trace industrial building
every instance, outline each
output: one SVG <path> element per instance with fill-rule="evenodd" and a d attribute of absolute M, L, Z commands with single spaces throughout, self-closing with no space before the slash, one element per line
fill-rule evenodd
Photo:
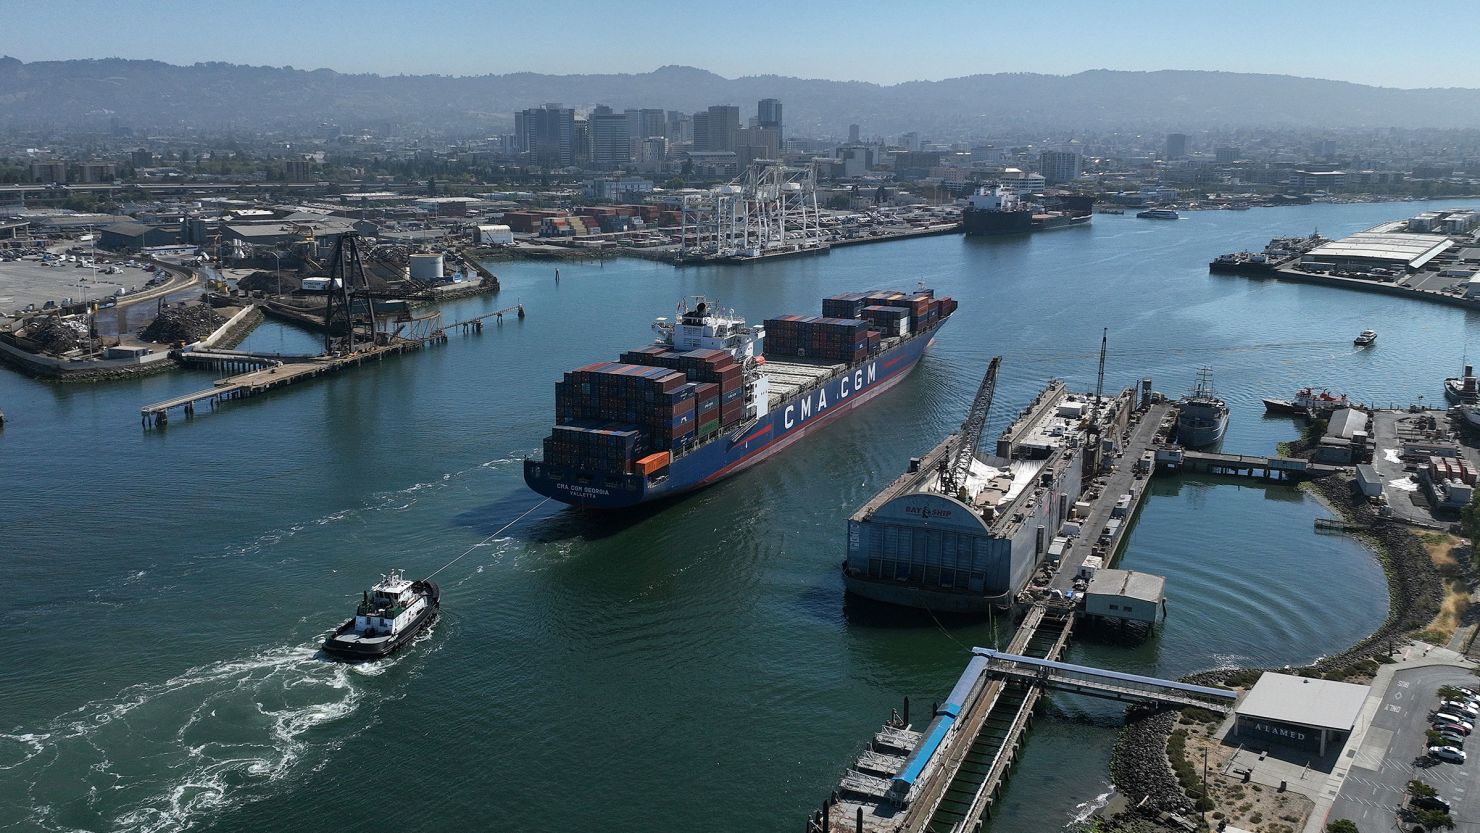
<path fill-rule="evenodd" d="M 1050 544 L 1066 521 L 1082 487 L 1082 449 L 1086 415 L 1082 402 L 1056 382 L 1025 410 L 997 447 L 1013 456 L 976 454 L 964 484 L 952 494 L 942 487 L 958 438 L 953 434 L 920 459 L 912 461 L 908 471 L 872 499 L 849 519 L 844 582 L 849 593 L 879 601 L 949 612 L 979 612 L 1009 606 L 1047 556 Z"/>
<path fill-rule="evenodd" d="M 1441 235 L 1410 233 L 1402 230 L 1406 224 L 1401 222 L 1383 224 L 1372 229 L 1321 245 L 1310 251 L 1301 258 L 1303 264 L 1328 264 L 1337 269 L 1368 270 L 1375 267 L 1411 271 L 1419 269 L 1441 253 L 1455 246 L 1449 238 Z"/>
<path fill-rule="evenodd" d="M 1092 616 L 1151 625 L 1157 621 L 1165 600 L 1165 578 L 1154 574 L 1118 569 L 1103 568 L 1095 571 L 1088 584 L 1085 596 L 1085 614 Z"/>
<path fill-rule="evenodd" d="M 1352 731 L 1369 691 L 1368 686 L 1266 672 L 1235 708 L 1235 722 L 1232 733 L 1242 745 L 1254 747 L 1269 743 L 1311 751 L 1324 756 L 1329 748 L 1339 748 Z"/>

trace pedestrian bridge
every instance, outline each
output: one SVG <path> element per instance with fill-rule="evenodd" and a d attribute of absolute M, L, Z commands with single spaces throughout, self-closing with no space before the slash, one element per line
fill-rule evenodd
<path fill-rule="evenodd" d="M 977 647 L 972 654 L 988 659 L 984 674 L 1004 679 L 1012 679 L 1053 689 L 1131 702 L 1178 707 L 1197 707 L 1225 713 L 1230 712 L 1238 693 L 1228 689 L 1204 686 L 1113 671 L 1013 654 Z"/>

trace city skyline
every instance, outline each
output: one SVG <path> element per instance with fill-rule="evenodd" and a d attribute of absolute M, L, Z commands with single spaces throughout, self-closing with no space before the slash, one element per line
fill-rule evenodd
<path fill-rule="evenodd" d="M 11 0 L 1 53 L 27 62 L 110 57 L 159 60 L 177 64 L 212 62 L 334 70 L 347 73 L 476 76 L 526 72 L 547 74 L 642 73 L 667 65 L 693 66 L 729 78 L 763 75 L 865 82 L 884 86 L 985 74 L 1021 72 L 1063 76 L 1098 69 L 1144 72 L 1168 69 L 1277 74 L 1397 88 L 1480 87 L 1480 68 L 1435 64 L 1424 29 L 1385 43 L 1382 62 L 1349 47 L 1382 25 L 1390 12 L 1376 3 L 1316 2 L 1303 10 L 1321 24 L 1301 33 L 1301 49 L 1289 49 L 1279 39 L 1238 36 L 1236 50 L 1228 47 L 1238 28 L 1222 9 L 1149 0 L 1121 4 L 1109 15 L 1104 6 L 1069 1 L 1053 16 L 1014 18 L 1005 32 L 999 9 L 989 4 L 943 3 L 930 16 L 901 16 L 882 5 L 861 7 L 849 20 L 848 37 L 828 38 L 830 10 L 753 2 L 746 19 L 766 20 L 770 9 L 787 25 L 757 25 L 752 38 L 707 37 L 695 21 L 719 20 L 734 7 L 711 2 L 646 4 L 640 9 L 593 9 L 554 30 L 540 7 L 482 5 L 456 0 L 417 10 L 416 26 L 389 25 L 405 16 L 405 7 L 385 0 L 368 0 L 351 10 L 270 0 L 253 3 L 251 17 L 266 23 L 291 18 L 296 25 L 199 27 L 201 17 L 241 16 L 241 5 L 215 2 L 173 3 Z M 1283 21 L 1289 8 L 1267 0 L 1254 0 L 1239 9 L 1241 21 Z M 59 37 L 51 24 L 57 15 L 106 14 L 108 26 L 78 27 Z M 487 39 L 464 38 L 486 25 Z M 176 7 L 191 14 L 160 14 Z"/>

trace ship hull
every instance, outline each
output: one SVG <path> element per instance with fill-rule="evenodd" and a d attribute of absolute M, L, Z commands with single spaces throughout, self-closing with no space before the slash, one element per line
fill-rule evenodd
<path fill-rule="evenodd" d="M 1228 421 L 1228 414 L 1224 412 L 1217 415 L 1205 418 L 1178 420 L 1178 442 L 1186 448 L 1203 448 L 1217 443 L 1225 434 Z"/>
<path fill-rule="evenodd" d="M 814 389 L 786 398 L 742 434 L 723 436 L 673 460 L 666 476 L 654 478 L 633 474 L 603 476 L 554 467 L 536 460 L 525 460 L 525 479 L 530 488 L 540 494 L 571 505 L 596 509 L 617 509 L 672 498 L 715 483 L 767 459 L 848 412 L 883 393 L 903 379 L 924 354 L 943 320 L 932 328 L 845 370 Z"/>
<path fill-rule="evenodd" d="M 969 210 L 963 211 L 962 226 L 965 234 L 976 236 L 994 236 L 1023 234 L 1088 225 L 1092 219 L 1092 214 L 1075 215 L 1059 214 L 1043 219 L 1037 217 L 1030 211 Z"/>

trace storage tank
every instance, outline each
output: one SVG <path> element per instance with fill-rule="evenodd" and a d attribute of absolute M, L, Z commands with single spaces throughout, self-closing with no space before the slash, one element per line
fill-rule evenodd
<path fill-rule="evenodd" d="M 412 254 L 409 258 L 410 275 L 412 279 L 426 282 L 434 282 L 439 281 L 443 278 L 444 264 L 444 256 L 440 254 Z"/>

